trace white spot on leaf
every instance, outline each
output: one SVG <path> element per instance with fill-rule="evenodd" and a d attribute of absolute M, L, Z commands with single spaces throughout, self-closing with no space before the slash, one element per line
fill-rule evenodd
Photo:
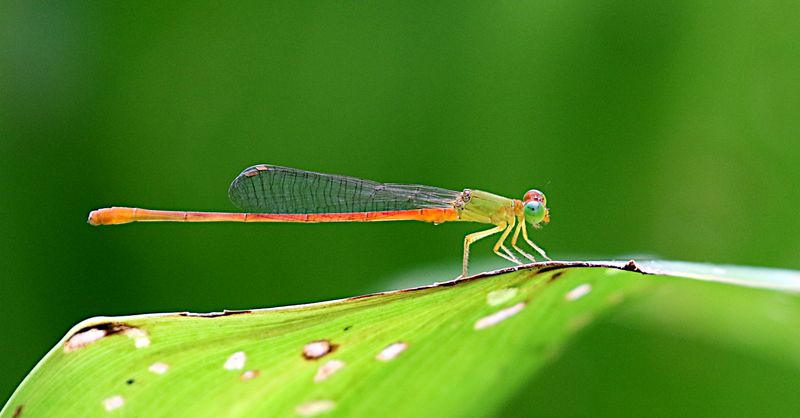
<path fill-rule="evenodd" d="M 379 353 L 377 354 L 376 359 L 383 361 L 389 361 L 394 359 L 398 356 L 409 347 L 406 342 L 396 342 L 391 344 L 385 348 Z"/>
<path fill-rule="evenodd" d="M 495 306 L 500 305 L 514 298 L 518 293 L 518 288 L 514 287 L 509 288 L 499 289 L 487 294 L 487 304 L 491 306 Z"/>
<path fill-rule="evenodd" d="M 64 347 L 64 352 L 71 352 L 80 349 L 106 336 L 107 332 L 104 330 L 93 328 L 86 331 L 73 335 L 66 343 Z"/>
<path fill-rule="evenodd" d="M 570 291 L 564 296 L 567 301 L 573 301 L 578 299 L 586 295 L 592 290 L 592 286 L 589 284 L 583 284 L 578 286 Z"/>
<path fill-rule="evenodd" d="M 140 337 L 135 339 L 135 347 L 138 348 L 145 348 L 150 346 L 150 340 L 149 338 L 145 336 L 146 337 Z"/>
<path fill-rule="evenodd" d="M 345 362 L 338 360 L 330 360 L 319 368 L 314 378 L 314 382 L 320 382 L 325 380 L 332 375 L 341 369 L 345 366 Z"/>
<path fill-rule="evenodd" d="M 156 362 L 149 366 L 148 370 L 153 373 L 161 375 L 167 372 L 169 368 L 169 365 L 165 363 L 161 362 Z"/>
<path fill-rule="evenodd" d="M 147 333 L 140 329 L 135 327 L 131 327 L 124 330 L 123 334 L 130 338 L 134 339 L 134 344 L 136 348 L 145 348 L 150 346 L 150 340 Z"/>
<path fill-rule="evenodd" d="M 303 353 L 303 357 L 311 360 L 320 358 L 331 352 L 335 347 L 327 340 L 319 340 L 308 343 L 304 346 Z"/>
<path fill-rule="evenodd" d="M 240 351 L 233 354 L 225 361 L 224 368 L 227 370 L 239 370 L 243 369 L 246 361 L 246 356 L 244 352 Z"/>
<path fill-rule="evenodd" d="M 103 403 L 104 408 L 108 411 L 112 411 L 121 407 L 124 406 L 124 399 L 121 395 L 117 395 L 111 397 L 104 400 Z"/>
<path fill-rule="evenodd" d="M 495 325 L 512 316 L 517 314 L 525 307 L 524 303 L 520 302 L 508 308 L 506 308 L 488 316 L 482 318 L 475 322 L 474 327 L 475 330 L 479 330 L 487 328 Z"/>
<path fill-rule="evenodd" d="M 315 401 L 311 401 L 301 405 L 296 408 L 296 413 L 301 416 L 306 417 L 316 416 L 316 415 L 327 412 L 335 408 L 335 404 L 332 400 L 317 400 Z"/>

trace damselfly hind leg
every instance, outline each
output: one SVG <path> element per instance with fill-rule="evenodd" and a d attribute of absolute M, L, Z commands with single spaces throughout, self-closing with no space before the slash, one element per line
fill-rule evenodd
<path fill-rule="evenodd" d="M 490 229 L 473 233 L 466 236 L 464 240 L 464 247 L 462 267 L 462 273 L 461 278 L 467 277 L 468 264 L 469 258 L 469 249 L 471 244 L 476 241 L 486 237 L 500 232 L 507 227 L 505 225 L 501 225 Z"/>

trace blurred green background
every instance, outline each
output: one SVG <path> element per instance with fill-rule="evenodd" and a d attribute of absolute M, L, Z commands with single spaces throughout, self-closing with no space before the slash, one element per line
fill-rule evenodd
<path fill-rule="evenodd" d="M 480 225 L 404 223 L 298 225 L 140 224 L 95 229 L 84 223 L 90 209 L 122 205 L 167 209 L 234 210 L 225 194 L 230 181 L 247 165 L 267 163 L 386 181 L 428 184 L 452 189 L 477 188 L 516 198 L 533 186 L 547 192 L 553 222 L 533 237 L 556 259 L 643 256 L 800 269 L 800 194 L 796 183 L 800 176 L 800 31 L 800 3 L 785 1 L 740 2 L 543 0 L 524 2 L 242 2 L 238 3 L 0 2 L 0 229 L 0 310 L 4 340 L 0 347 L 0 398 L 5 399 L 38 359 L 74 324 L 89 316 L 262 307 L 337 298 L 390 287 L 403 277 L 433 282 L 423 271 L 435 267 L 444 281 L 459 274 L 462 237 Z M 598 347 L 655 350 L 654 356 L 713 374 L 708 358 L 723 358 L 749 380 L 764 366 L 662 334 L 643 336 L 627 327 L 610 325 L 577 341 L 577 353 Z M 542 380 L 568 391 L 580 369 L 556 368 Z M 489 241 L 474 248 L 477 268 L 504 265 L 490 257 Z M 664 375 L 654 374 L 626 391 L 662 391 Z M 685 350 L 687 355 L 658 357 L 658 350 Z M 608 385 L 638 370 L 629 364 Z M 707 397 L 694 387 L 684 397 Z"/>

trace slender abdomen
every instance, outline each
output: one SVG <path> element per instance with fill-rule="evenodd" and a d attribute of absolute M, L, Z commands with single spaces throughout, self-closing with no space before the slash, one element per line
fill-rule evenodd
<path fill-rule="evenodd" d="M 455 208 L 437 208 L 368 212 L 336 213 L 301 214 L 230 213 L 220 212 L 172 211 L 124 207 L 113 207 L 92 211 L 89 216 L 88 223 L 95 225 L 112 225 L 136 222 L 284 222 L 316 223 L 321 222 L 358 222 L 412 220 L 436 223 L 459 220 L 459 216 Z"/>

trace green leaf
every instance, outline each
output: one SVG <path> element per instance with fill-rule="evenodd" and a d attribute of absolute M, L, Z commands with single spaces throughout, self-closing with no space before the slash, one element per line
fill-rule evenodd
<path fill-rule="evenodd" d="M 638 310 L 634 320 L 649 326 L 671 327 L 701 338 L 710 336 L 780 362 L 795 362 L 800 343 L 796 332 L 787 338 L 785 333 L 800 326 L 800 276 L 797 272 L 681 263 L 552 262 L 498 271 L 458 281 L 329 302 L 280 308 L 201 314 L 162 314 L 90 319 L 76 326 L 37 364 L 0 413 L 0 417 L 85 417 L 130 416 L 153 417 L 362 416 L 484 416 L 506 411 L 542 366 L 556 358 L 573 336 L 610 314 Z M 764 327 L 753 312 L 763 308 L 783 318 L 779 327 Z M 676 287 L 691 286 L 700 292 L 670 294 Z M 743 344 L 737 336 L 744 326 L 751 338 Z M 636 302 L 650 297 L 646 309 Z M 719 313 L 692 317 L 698 311 Z"/>

